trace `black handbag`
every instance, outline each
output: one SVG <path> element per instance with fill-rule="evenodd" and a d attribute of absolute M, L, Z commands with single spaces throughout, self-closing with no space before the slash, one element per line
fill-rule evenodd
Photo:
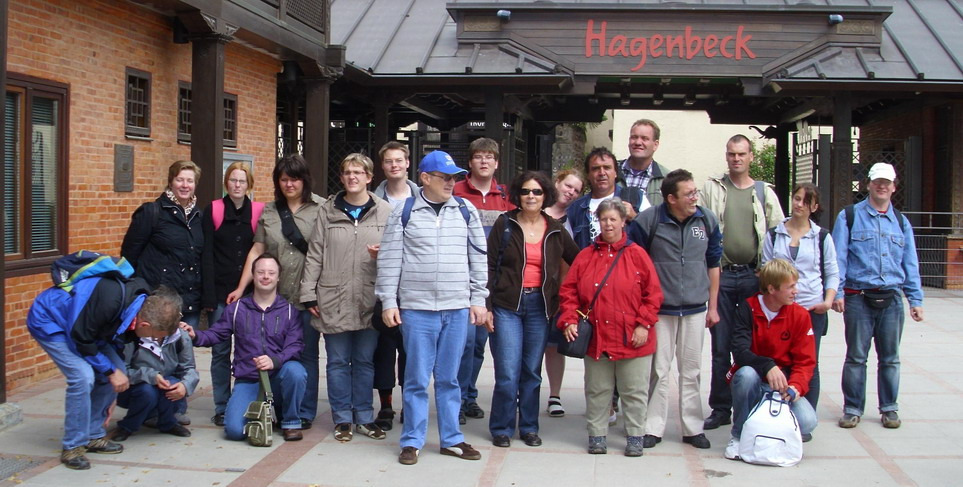
<path fill-rule="evenodd" d="M 593 326 L 589 320 L 589 316 L 608 278 L 614 269 L 625 247 L 623 247 L 616 255 L 611 266 L 599 284 L 594 296 L 586 312 L 577 311 L 580 317 L 577 323 L 577 334 L 576 339 L 570 342 L 563 338 L 557 345 L 557 352 L 563 355 L 574 358 L 583 358 L 587 355 L 588 348 L 593 332 Z"/>

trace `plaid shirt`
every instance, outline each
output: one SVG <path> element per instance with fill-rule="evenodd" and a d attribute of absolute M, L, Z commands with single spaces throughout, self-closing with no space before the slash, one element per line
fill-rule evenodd
<path fill-rule="evenodd" d="M 644 196 L 647 196 L 647 187 L 652 176 L 652 166 L 651 162 L 645 170 L 638 171 L 634 170 L 626 159 L 622 165 L 622 170 L 625 181 L 627 187 L 635 187 L 639 188 Z"/>

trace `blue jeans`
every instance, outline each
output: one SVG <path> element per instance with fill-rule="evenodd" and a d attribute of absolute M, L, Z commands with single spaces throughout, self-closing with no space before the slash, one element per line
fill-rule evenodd
<path fill-rule="evenodd" d="M 131 433 L 136 432 L 148 417 L 157 417 L 157 428 L 161 431 L 168 431 L 178 423 L 175 414 L 183 403 L 187 402 L 186 397 L 176 401 L 169 400 L 157 386 L 142 382 L 132 386 L 118 395 L 117 402 L 119 406 L 127 409 L 127 415 L 118 422 L 118 426 Z M 164 377 L 173 385 L 181 381 L 177 378 L 170 376 Z"/>
<path fill-rule="evenodd" d="M 328 397 L 334 424 L 347 423 L 366 424 L 374 422 L 373 403 L 373 392 L 374 374 L 373 355 L 378 342 L 378 330 L 368 329 L 331 334 L 324 334 L 324 340 L 327 357 L 326 369 Z"/>
<path fill-rule="evenodd" d="M 110 406 L 116 398 L 116 394 L 107 377 L 94 371 L 90 364 L 71 348 L 66 341 L 45 341 L 37 340 L 66 378 L 64 429 L 62 444 L 63 449 L 70 449 L 87 445 L 90 440 L 106 436 L 104 424 Z M 124 363 L 112 345 L 104 344 L 99 347 L 100 351 L 114 363 L 115 369 L 126 371 Z"/>
<path fill-rule="evenodd" d="M 225 414 L 226 406 L 231 394 L 231 363 L 232 337 L 211 347 L 211 363 L 210 368 L 215 409 L 215 414 Z M 208 313 L 208 327 L 213 326 L 221 316 L 226 306 L 227 305 L 219 304 L 214 311 Z"/>
<path fill-rule="evenodd" d="M 847 349 L 842 374 L 842 387 L 844 399 L 844 413 L 861 416 L 865 408 L 865 392 L 867 357 L 871 342 L 874 342 L 878 360 L 877 381 L 879 412 L 898 411 L 897 401 L 900 373 L 899 346 L 904 324 L 904 310 L 901 296 L 897 294 L 886 309 L 876 309 L 866 305 L 862 295 L 845 295 L 845 305 L 844 318 Z"/>
<path fill-rule="evenodd" d="M 312 315 L 308 310 L 299 311 L 302 324 L 302 330 L 304 347 L 299 360 L 307 374 L 307 385 L 299 409 L 299 417 L 312 422 L 317 414 L 319 390 L 320 363 L 319 358 L 321 333 L 311 325 Z"/>
<path fill-rule="evenodd" d="M 495 372 L 495 380 L 489 424 L 489 430 L 492 436 L 501 435 L 514 436 L 517 416 L 519 434 L 537 433 L 539 429 L 538 417 L 540 404 L 541 365 L 548 334 L 548 321 L 545 313 L 543 295 L 539 292 L 522 295 L 518 311 L 494 306 L 495 331 L 490 334 Z"/>
<path fill-rule="evenodd" d="M 467 337 L 459 368 L 458 377 L 461 393 L 462 404 L 467 404 L 477 402 L 478 392 L 476 385 L 485 356 L 485 346 L 490 334 L 485 327 L 477 327 L 468 322 Z"/>
<path fill-rule="evenodd" d="M 756 370 L 751 367 L 745 366 L 739 368 L 732 379 L 732 408 L 733 412 L 731 437 L 739 438 L 744 424 L 752 410 L 761 399 L 764 394 L 772 390 L 770 386 L 762 381 Z M 817 425 L 818 419 L 815 411 L 805 397 L 801 397 L 790 405 L 790 409 L 796 417 L 802 434 L 811 433 Z"/>
<path fill-rule="evenodd" d="M 464 437 L 460 430 L 458 419 L 460 404 L 460 390 L 458 382 L 458 365 L 464 348 L 468 326 L 469 313 L 467 308 L 463 309 L 437 311 L 401 310 L 401 330 L 408 358 L 406 366 L 403 390 L 404 423 L 400 443 L 401 447 L 411 446 L 419 449 L 423 448 L 428 427 L 428 386 L 433 376 L 440 447 L 447 447 L 463 442 Z"/>
<path fill-rule="evenodd" d="M 284 363 L 279 371 L 271 376 L 270 380 L 275 406 L 275 410 L 280 412 L 280 424 L 283 429 L 301 429 L 299 410 L 305 391 L 307 374 L 300 362 L 291 360 Z M 233 392 L 228 402 L 225 414 L 225 432 L 228 439 L 235 441 L 243 440 L 245 436 L 243 430 L 247 420 L 244 416 L 250 402 L 256 401 L 259 393 L 259 381 L 241 380 L 236 380 Z"/>
<path fill-rule="evenodd" d="M 721 272 L 720 287 L 718 295 L 718 312 L 720 316 L 720 322 L 710 328 L 712 361 L 711 372 L 710 391 L 708 400 L 709 408 L 729 416 L 732 406 L 732 398 L 730 388 L 726 376 L 732 364 L 731 357 L 731 338 L 735 322 L 735 308 L 737 303 L 741 304 L 748 298 L 759 292 L 758 278 L 754 274 L 754 270 L 747 268 L 739 271 L 725 271 Z"/>
<path fill-rule="evenodd" d="M 810 311 L 810 315 L 815 343 L 816 365 L 814 369 L 812 378 L 809 385 L 809 390 L 805 396 L 815 411 L 817 407 L 820 391 L 820 387 L 819 364 L 818 364 L 821 339 L 827 332 L 828 328 L 828 313 L 818 314 Z"/>

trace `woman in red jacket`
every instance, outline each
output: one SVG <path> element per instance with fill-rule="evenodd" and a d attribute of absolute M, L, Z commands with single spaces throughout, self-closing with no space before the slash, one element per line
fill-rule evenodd
<path fill-rule="evenodd" d="M 575 260 L 560 290 L 560 315 L 557 326 L 564 332 L 566 340 L 573 341 L 577 335 L 578 310 L 588 310 L 599 284 L 614 265 L 589 315 L 594 329 L 585 359 L 586 415 L 590 455 L 607 453 L 606 438 L 612 394 L 617 385 L 622 402 L 627 439 L 626 456 L 641 456 L 652 355 L 657 347 L 654 326 L 663 297 L 654 266 L 645 250 L 628 240 L 623 231 L 628 212 L 618 197 L 600 202 L 596 212 L 602 233 L 592 245 L 582 250 Z"/>

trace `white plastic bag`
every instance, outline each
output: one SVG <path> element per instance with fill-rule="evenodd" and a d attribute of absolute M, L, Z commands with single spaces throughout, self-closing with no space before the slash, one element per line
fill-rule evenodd
<path fill-rule="evenodd" d="M 743 461 L 754 464 L 789 467 L 797 464 L 802 460 L 803 449 L 799 424 L 791 410 L 789 401 L 783 401 L 779 391 L 767 392 L 750 413 L 743 427 L 740 439 L 740 456 Z"/>

